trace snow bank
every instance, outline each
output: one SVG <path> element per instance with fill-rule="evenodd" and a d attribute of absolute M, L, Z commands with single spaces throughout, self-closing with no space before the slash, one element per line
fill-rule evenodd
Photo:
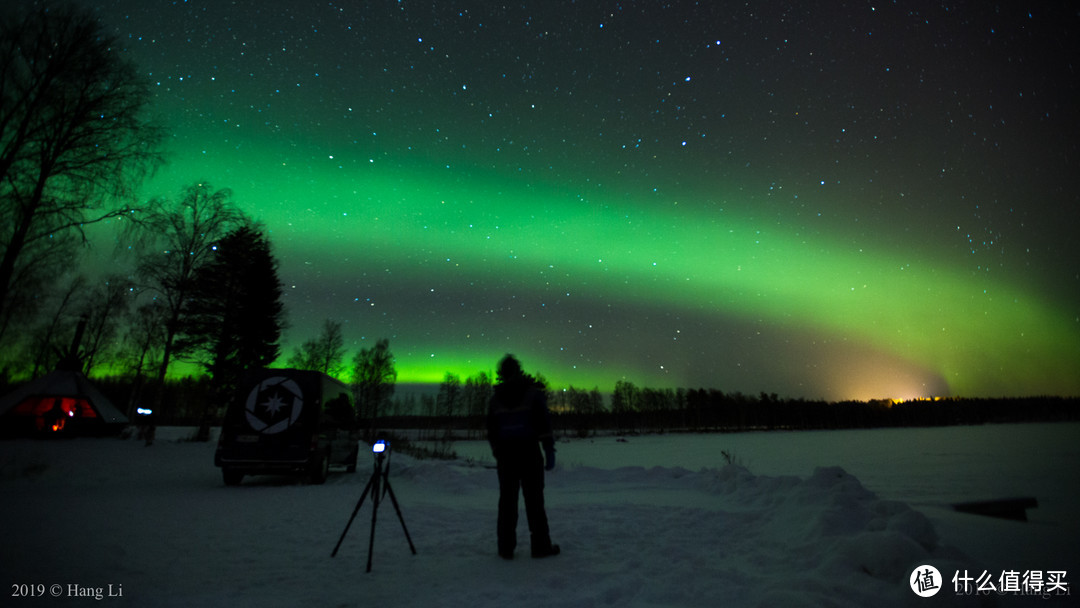
<path fill-rule="evenodd" d="M 840 468 L 817 468 L 810 477 L 757 476 L 735 465 L 693 472 L 683 468 L 627 467 L 610 470 L 576 466 L 548 474 L 547 502 L 553 537 L 564 554 L 544 561 L 528 559 L 524 514 L 519 528 L 519 558 L 507 563 L 496 556 L 494 534 L 497 479 L 490 468 L 458 462 L 417 461 L 394 453 L 390 478 L 418 554 L 412 556 L 390 502 L 383 502 L 378 513 L 373 572 L 364 573 L 371 520 L 370 502 L 364 505 L 335 559 L 331 552 L 370 475 L 370 464 L 362 461 L 357 474 L 334 473 L 325 486 L 305 486 L 285 477 L 256 477 L 237 488 L 225 488 L 212 461 L 213 445 L 164 441 L 148 449 L 133 440 L 81 439 L 55 442 L 0 442 L 0 513 L 10 529 L 0 565 L 10 584 L 60 585 L 64 596 L 73 584 L 122 591 L 109 605 L 166 606 L 214 605 L 319 606 L 382 605 L 543 606 L 907 606 L 915 600 L 906 579 L 915 567 L 928 562 L 950 571 L 965 558 L 941 544 L 930 521 L 904 503 L 880 499 Z M 975 599 L 938 596 L 934 605 L 980 605 Z"/>

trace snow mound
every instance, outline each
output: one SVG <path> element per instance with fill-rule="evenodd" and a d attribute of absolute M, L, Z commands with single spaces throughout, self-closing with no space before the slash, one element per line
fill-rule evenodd
<path fill-rule="evenodd" d="M 581 605 L 701 605 L 705 598 L 736 606 L 815 605 L 905 605 L 916 599 L 906 584 L 914 568 L 929 561 L 947 566 L 958 553 L 941 545 L 929 518 L 904 503 L 880 499 L 838 466 L 817 468 L 809 478 L 755 476 L 743 467 L 730 466 L 693 472 L 679 467 L 626 467 L 608 470 L 580 466 L 548 475 L 547 502 L 552 531 L 566 552 L 560 559 L 574 564 L 572 571 L 582 573 L 590 591 L 581 596 Z M 418 463 L 400 468 L 396 475 L 453 493 L 488 491 L 484 499 L 493 502 L 496 486 L 493 472 L 477 467 L 466 468 L 442 463 Z M 524 596 L 514 599 L 530 606 L 544 603 Z M 566 585 L 578 587 L 571 577 Z"/>

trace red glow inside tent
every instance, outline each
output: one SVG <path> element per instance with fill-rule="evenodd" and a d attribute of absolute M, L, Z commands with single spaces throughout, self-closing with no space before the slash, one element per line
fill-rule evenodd
<path fill-rule="evenodd" d="M 7 436 L 31 435 L 46 436 L 57 434 L 69 436 L 106 434 L 113 431 L 119 431 L 129 420 L 82 374 L 75 371 L 55 371 L 20 387 L 0 399 L 0 434 Z"/>
<path fill-rule="evenodd" d="M 58 431 L 62 430 L 67 419 L 78 417 L 83 418 L 98 418 L 98 414 L 85 398 L 59 397 L 37 397 L 28 399 L 18 404 L 12 411 L 12 415 L 34 417 L 35 428 L 40 431 L 47 430 Z"/>

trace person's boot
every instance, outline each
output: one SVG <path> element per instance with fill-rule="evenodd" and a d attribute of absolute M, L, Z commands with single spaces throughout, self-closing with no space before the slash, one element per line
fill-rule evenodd
<path fill-rule="evenodd" d="M 538 545 L 533 545 L 531 551 L 532 558 L 542 558 L 552 556 L 560 555 L 560 545 L 549 543 Z"/>

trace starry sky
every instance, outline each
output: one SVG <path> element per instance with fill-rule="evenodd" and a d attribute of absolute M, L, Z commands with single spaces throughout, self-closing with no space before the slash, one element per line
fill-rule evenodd
<path fill-rule="evenodd" d="M 1080 291 L 1077 9 L 1069 2 L 667 2 L 229 1 L 84 0 L 152 84 L 154 114 L 170 129 L 169 164 L 144 186 L 144 196 L 172 195 L 196 180 L 234 190 L 234 201 L 268 228 L 280 266 L 289 318 L 285 350 L 316 335 L 325 318 L 342 322 L 352 351 L 389 337 L 401 382 L 439 382 L 447 371 L 466 377 L 492 369 L 507 351 L 555 385 L 610 391 L 616 382 L 832 399 L 1080 394 Z"/>

